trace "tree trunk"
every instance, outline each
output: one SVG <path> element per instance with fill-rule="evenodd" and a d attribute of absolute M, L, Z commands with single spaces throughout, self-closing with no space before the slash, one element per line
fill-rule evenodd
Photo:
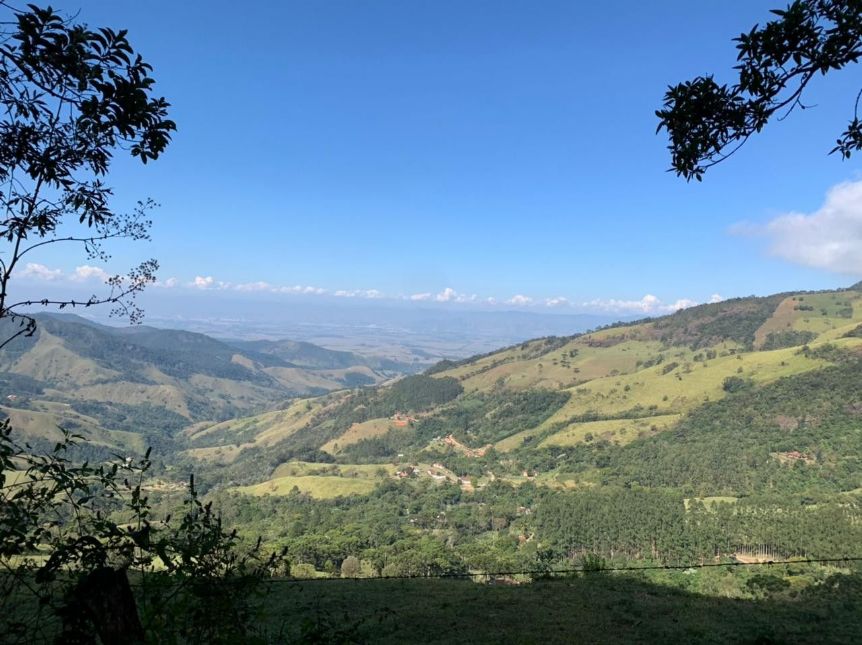
<path fill-rule="evenodd" d="M 104 567 L 95 570 L 83 577 L 71 592 L 61 613 L 63 630 L 57 640 L 58 645 L 70 645 L 96 642 L 95 635 L 105 645 L 136 645 L 144 642 L 144 633 L 137 610 L 136 602 L 130 586 L 126 571 Z"/>

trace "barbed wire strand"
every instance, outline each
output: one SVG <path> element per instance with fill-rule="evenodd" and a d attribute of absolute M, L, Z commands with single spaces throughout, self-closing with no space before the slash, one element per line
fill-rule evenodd
<path fill-rule="evenodd" d="M 526 570 L 483 572 L 474 573 L 468 572 L 446 572 L 431 574 L 372 576 L 366 578 L 356 577 L 333 577 L 299 578 L 276 577 L 262 579 L 262 582 L 296 584 L 311 582 L 359 580 L 402 580 L 459 578 L 464 579 L 483 577 L 493 578 L 521 575 L 528 576 L 551 577 L 583 573 L 630 572 L 664 570 L 680 570 L 727 567 L 774 566 L 809 564 L 828 564 L 862 562 L 862 556 L 848 556 L 846 557 L 818 558 L 755 562 L 734 562 L 654 565 L 581 567 L 551 570 Z"/>

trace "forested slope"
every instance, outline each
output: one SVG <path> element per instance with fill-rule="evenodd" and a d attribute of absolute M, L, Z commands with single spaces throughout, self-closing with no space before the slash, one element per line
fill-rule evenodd
<path fill-rule="evenodd" d="M 155 445 L 161 479 L 180 479 L 194 471 L 201 486 L 245 533 L 285 547 L 302 572 L 334 571 L 352 555 L 369 574 L 422 574 L 451 571 L 528 570 L 559 566 L 586 556 L 622 561 L 701 562 L 708 559 L 848 555 L 861 540 L 862 440 L 862 293 L 852 290 L 739 299 L 697 307 L 667 317 L 613 326 L 580 335 L 538 339 L 465 361 L 449 362 L 381 386 L 352 386 L 319 396 L 289 400 L 280 377 L 288 370 L 310 370 L 287 362 L 286 351 L 331 371 L 346 357 L 287 344 L 229 345 L 193 334 L 142 329 L 109 331 L 82 321 L 45 321 L 37 336 L 4 353 L 4 386 L 16 392 L 5 411 L 34 437 L 59 417 L 92 439 L 90 446 L 140 451 Z"/>
<path fill-rule="evenodd" d="M 663 318 L 609 327 L 582 335 L 539 339 L 466 361 L 442 363 L 423 376 L 406 377 L 394 385 L 345 391 L 295 404 L 290 427 L 265 417 L 251 417 L 220 428 L 219 441 L 186 452 L 222 506 L 253 531 L 287 547 L 297 560 L 320 572 L 337 567 L 350 555 L 360 559 L 369 572 L 426 573 L 435 571 L 535 569 L 592 555 L 609 560 L 639 560 L 681 563 L 727 558 L 782 558 L 848 555 L 862 539 L 862 400 L 858 386 L 862 372 L 862 302 L 856 290 L 739 299 L 697 307 Z M 202 444 L 208 429 L 190 445 Z"/>

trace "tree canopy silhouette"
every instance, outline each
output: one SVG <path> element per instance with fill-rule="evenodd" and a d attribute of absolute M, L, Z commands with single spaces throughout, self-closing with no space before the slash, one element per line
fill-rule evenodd
<path fill-rule="evenodd" d="M 141 313 L 134 303 L 134 296 L 147 284 L 153 281 L 158 262 L 149 259 L 127 273 L 106 278 L 106 292 L 82 301 L 28 297 L 12 302 L 9 293 L 10 279 L 27 268 L 22 262 L 47 244 L 79 244 L 89 259 L 106 261 L 109 257 L 102 244 L 116 238 L 147 239 L 150 222 L 146 215 L 155 203 L 143 201 L 129 214 L 115 212 L 111 206 L 112 189 L 104 183 L 116 151 L 126 152 L 146 163 L 159 157 L 169 144 L 176 124 L 168 118 L 169 102 L 155 94 L 151 67 L 131 47 L 125 30 L 93 29 L 62 16 L 52 9 L 29 5 L 22 10 L 5 0 L 0 0 L 0 6 L 11 15 L 0 23 L 0 236 L 9 246 L 0 256 L 0 318 L 11 317 L 21 323 L 17 335 L 34 333 L 35 319 L 18 310 L 32 305 L 83 306 L 112 303 L 116 312 L 137 320 Z"/>
<path fill-rule="evenodd" d="M 796 108 L 806 109 L 802 96 L 811 80 L 859 61 L 862 51 L 862 0 L 797 0 L 785 8 L 771 11 L 777 18 L 762 26 L 758 25 L 734 39 L 738 52 L 736 70 L 739 78 L 733 85 L 719 84 L 712 75 L 701 76 L 669 87 L 665 95 L 663 107 L 655 112 L 659 119 L 658 131 L 667 130 L 672 158 L 671 169 L 687 180 L 701 180 L 706 170 L 731 156 L 754 134 L 761 131 L 771 119 L 782 120 Z M 862 121 L 859 114 L 861 91 L 855 98 L 851 120 L 830 151 L 846 158 L 862 148 Z"/>

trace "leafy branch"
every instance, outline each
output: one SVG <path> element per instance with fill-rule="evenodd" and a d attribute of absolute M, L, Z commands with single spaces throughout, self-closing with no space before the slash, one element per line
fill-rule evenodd
<path fill-rule="evenodd" d="M 777 18 L 734 39 L 738 51 L 737 80 L 733 85 L 719 84 L 712 75 L 700 76 L 667 88 L 662 109 L 655 111 L 659 121 L 657 131 L 667 130 L 672 158 L 671 170 L 688 180 L 701 181 L 705 171 L 735 154 L 754 134 L 760 132 L 773 117 L 782 120 L 795 110 L 808 108 L 802 101 L 805 89 L 814 78 L 858 62 L 862 52 L 862 0 L 796 0 L 785 9 L 771 11 Z M 830 152 L 839 154 L 845 159 L 862 148 L 862 122 L 858 119 L 858 95 L 853 118 Z"/>
<path fill-rule="evenodd" d="M 93 29 L 57 14 L 53 9 L 30 5 L 20 10 L 4 0 L 0 5 L 11 12 L 11 20 L 0 22 L 0 237 L 8 246 L 0 252 L 0 317 L 16 317 L 24 324 L 20 334 L 31 335 L 35 329 L 33 318 L 16 310 L 21 307 L 44 306 L 91 306 L 108 303 L 116 305 L 111 313 L 139 321 L 142 313 L 133 298 L 155 279 L 156 260 L 147 260 L 124 276 L 116 275 L 106 280 L 107 294 L 85 300 L 28 298 L 9 303 L 10 282 L 24 257 L 51 244 L 80 244 L 88 258 L 105 262 L 110 258 L 102 244 L 118 239 L 149 240 L 149 211 L 157 205 L 151 200 L 141 201 L 130 214 L 115 213 L 111 205 L 113 190 L 103 182 L 117 150 L 125 151 L 144 163 L 159 158 L 170 142 L 177 125 L 167 117 L 169 105 L 163 97 L 155 96 L 152 69 L 132 48 L 125 30 Z"/>

